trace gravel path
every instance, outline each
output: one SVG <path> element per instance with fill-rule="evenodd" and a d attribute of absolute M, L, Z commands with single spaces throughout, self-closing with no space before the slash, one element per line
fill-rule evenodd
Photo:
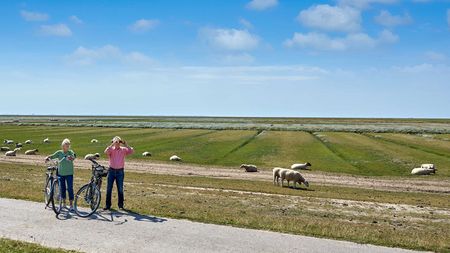
<path fill-rule="evenodd" d="M 372 177 L 356 176 L 340 174 L 324 173 L 317 171 L 302 171 L 306 179 L 312 183 L 317 184 L 372 189 L 391 191 L 427 192 L 444 193 L 450 193 L 450 180 L 446 179 L 435 180 L 433 176 L 425 176 L 391 179 Z M 159 174 L 187 176 L 201 176 L 221 178 L 272 181 L 272 171 L 264 170 L 257 173 L 245 173 L 240 169 L 196 165 L 176 163 L 165 163 L 150 161 L 144 161 L 128 160 L 126 164 L 126 170 L 140 172 L 147 172 L 155 174 Z M 10 157 L 0 156 L 0 162 L 4 163 L 27 164 L 32 165 L 45 166 L 43 162 L 45 156 L 31 156 L 19 155 L 16 157 Z M 90 162 L 85 160 L 77 159 L 75 165 L 78 168 L 90 168 Z M 100 160 L 100 163 L 106 165 L 109 163 L 105 160 Z"/>
<path fill-rule="evenodd" d="M 247 252 L 386 252 L 414 252 L 407 250 L 360 244 L 355 243 L 270 232 L 199 223 L 182 220 L 167 219 L 124 212 L 103 212 L 89 219 L 83 219 L 63 212 L 57 219 L 51 210 L 45 210 L 42 203 L 0 198 L 0 237 L 38 243 L 50 247 L 58 247 L 88 252 Z"/>

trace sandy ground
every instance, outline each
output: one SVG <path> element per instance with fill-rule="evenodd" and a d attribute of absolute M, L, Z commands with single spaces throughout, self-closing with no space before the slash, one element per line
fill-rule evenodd
<path fill-rule="evenodd" d="M 450 193 L 450 180 L 438 180 L 433 178 L 433 176 L 424 176 L 407 178 L 389 179 L 359 176 L 345 175 L 317 172 L 319 171 L 302 171 L 302 173 L 309 182 L 315 184 L 330 185 L 394 191 L 428 192 L 445 193 Z M 147 172 L 155 174 L 164 174 L 186 176 L 202 176 L 220 178 L 253 180 L 272 181 L 272 171 L 262 171 L 255 173 L 246 173 L 239 169 L 229 168 L 176 163 L 165 163 L 150 161 L 139 161 L 134 160 L 126 162 L 126 170 L 140 172 Z M 9 163 L 24 164 L 44 166 L 44 156 L 31 156 L 19 155 L 16 157 L 10 157 L 0 156 L 0 163 Z M 75 165 L 77 168 L 86 169 L 90 169 L 90 162 L 79 159 Z M 99 163 L 106 165 L 109 163 L 105 160 L 100 160 Z"/>
<path fill-rule="evenodd" d="M 43 204 L 29 201 L 6 199 L 0 199 L 0 237 L 37 243 L 50 247 L 58 247 L 88 252 L 230 252 L 354 252 L 372 252 L 376 253 L 393 252 L 414 252 L 401 249 L 359 244 L 348 242 L 262 231 L 199 223 L 182 220 L 175 220 L 124 212 L 104 212 L 87 219 L 83 219 L 64 212 L 56 218 L 52 211 L 44 208 Z"/>

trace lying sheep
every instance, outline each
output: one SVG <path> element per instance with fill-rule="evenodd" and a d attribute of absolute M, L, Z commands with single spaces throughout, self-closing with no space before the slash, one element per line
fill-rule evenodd
<path fill-rule="evenodd" d="M 296 170 L 309 170 L 309 167 L 313 166 L 310 164 L 312 163 L 307 162 L 305 163 L 301 163 L 293 164 L 291 165 L 291 169 Z"/>
<path fill-rule="evenodd" d="M 14 141 L 12 140 L 6 140 L 5 138 L 4 143 L 5 144 L 9 145 L 14 144 Z"/>
<path fill-rule="evenodd" d="M 20 148 L 24 146 L 23 145 L 22 143 L 16 143 L 16 148 Z"/>
<path fill-rule="evenodd" d="M 85 155 L 84 159 L 87 160 L 97 160 L 100 156 L 100 154 L 98 153 L 94 153 L 96 154 L 89 154 Z"/>
<path fill-rule="evenodd" d="M 299 183 L 299 184 L 304 183 L 306 187 L 309 187 L 309 182 L 305 180 L 303 176 L 297 171 L 292 170 L 288 169 L 284 169 L 280 170 L 281 185 L 283 188 L 284 180 L 287 180 L 288 186 L 288 188 L 291 181 L 294 183 L 294 188 L 296 188 L 296 184 Z"/>
<path fill-rule="evenodd" d="M 48 137 L 44 139 L 43 142 L 44 143 L 50 143 L 50 139 Z"/>
<path fill-rule="evenodd" d="M 93 139 L 92 138 L 91 143 L 98 143 L 98 140 L 97 139 Z"/>
<path fill-rule="evenodd" d="M 169 158 L 171 162 L 172 161 L 182 161 L 182 159 L 176 155 L 174 155 Z"/>
<path fill-rule="evenodd" d="M 434 171 L 432 172 L 435 173 L 437 169 L 436 168 L 434 164 L 422 164 L 421 167 L 422 168 L 430 169 Z"/>
<path fill-rule="evenodd" d="M 147 157 L 151 156 L 151 153 L 146 151 L 147 152 L 143 152 L 142 155 L 142 156 L 146 156 Z"/>
<path fill-rule="evenodd" d="M 434 169 L 424 168 L 414 168 L 411 172 L 412 175 L 428 175 L 436 173 Z"/>
<path fill-rule="evenodd" d="M 8 147 L 0 147 L 0 151 L 5 152 L 6 151 L 10 151 L 10 148 Z"/>
<path fill-rule="evenodd" d="M 28 144 L 32 144 L 32 140 L 27 140 L 23 143 Z"/>
<path fill-rule="evenodd" d="M 25 151 L 25 155 L 36 155 L 38 151 L 38 149 L 32 149 L 34 150 L 29 150 Z"/>
<path fill-rule="evenodd" d="M 16 148 L 12 151 L 7 151 L 5 154 L 5 156 L 16 156 L 17 152 L 20 151 L 20 148 Z"/>
<path fill-rule="evenodd" d="M 240 167 L 241 169 L 244 168 L 246 172 L 258 172 L 257 166 L 249 164 L 242 164 Z"/>

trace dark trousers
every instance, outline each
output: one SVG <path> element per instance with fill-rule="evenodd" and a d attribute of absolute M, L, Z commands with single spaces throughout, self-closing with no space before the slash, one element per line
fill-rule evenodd
<path fill-rule="evenodd" d="M 123 208 L 124 204 L 124 192 L 123 188 L 124 178 L 124 169 L 115 169 L 109 168 L 109 170 L 107 178 L 107 184 L 106 203 L 106 207 L 109 208 L 111 207 L 111 197 L 114 181 L 116 181 L 116 184 L 118 192 L 118 204 L 119 208 Z"/>
<path fill-rule="evenodd" d="M 60 189 L 61 198 L 64 199 L 66 199 L 66 189 L 67 191 L 69 196 L 69 200 L 73 200 L 74 199 L 73 184 L 73 175 L 63 176 L 58 175 L 58 181 Z"/>

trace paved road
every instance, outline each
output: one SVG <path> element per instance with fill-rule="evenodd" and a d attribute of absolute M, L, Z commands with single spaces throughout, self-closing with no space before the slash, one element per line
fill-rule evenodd
<path fill-rule="evenodd" d="M 369 245 L 363 245 L 355 243 L 262 231 L 199 223 L 183 220 L 167 219 L 122 212 L 104 212 L 89 219 L 84 219 L 65 213 L 61 214 L 57 219 L 52 211 L 44 209 L 43 204 L 34 202 L 0 198 L 0 237 L 4 237 L 14 239 L 38 243 L 50 247 L 58 247 L 88 252 L 221 252 L 352 252 L 413 252 L 405 250 Z"/>

